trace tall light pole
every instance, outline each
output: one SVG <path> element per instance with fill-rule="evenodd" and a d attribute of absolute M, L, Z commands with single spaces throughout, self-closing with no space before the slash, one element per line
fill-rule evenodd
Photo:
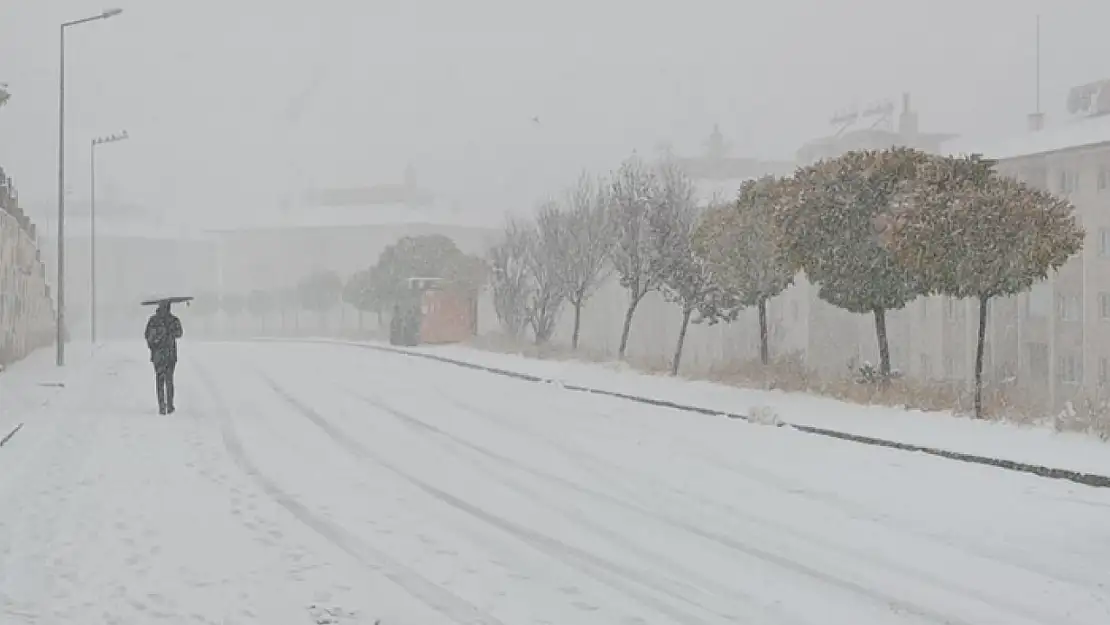
<path fill-rule="evenodd" d="M 65 365 L 64 353 L 65 285 L 64 209 L 65 205 L 65 171 L 64 167 L 65 145 L 65 34 L 68 27 L 113 17 L 122 13 L 122 9 L 108 9 L 97 15 L 60 24 L 59 91 L 59 135 L 58 158 L 58 227 L 57 231 L 58 241 L 57 261 L 58 265 L 56 330 L 56 364 L 60 367 Z"/>
<path fill-rule="evenodd" d="M 93 139 L 90 146 L 90 277 L 90 304 L 91 340 L 94 345 L 97 340 L 97 283 L 96 224 L 96 148 L 100 145 L 126 140 L 129 135 L 124 131 L 120 133 Z"/>

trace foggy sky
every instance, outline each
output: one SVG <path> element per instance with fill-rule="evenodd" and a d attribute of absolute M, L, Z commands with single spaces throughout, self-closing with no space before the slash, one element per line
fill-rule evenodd
<path fill-rule="evenodd" d="M 715 122 L 741 155 L 790 159 L 802 142 L 832 131 L 827 120 L 836 109 L 912 92 L 923 130 L 977 134 L 1019 132 L 1033 106 L 1034 15 L 1042 13 L 1043 102 L 1050 121 L 1061 119 L 1067 87 L 1110 76 L 1110 42 L 1104 35 L 1110 7 L 1104 0 L 682 0 L 313 0 L 116 0 L 124 15 L 70 29 L 67 35 L 67 176 L 75 198 L 88 197 L 88 140 L 126 128 L 130 141 L 101 148 L 98 181 L 123 200 L 141 203 L 183 219 L 216 218 L 247 206 L 267 206 L 288 189 L 398 182 L 410 162 L 433 191 L 475 213 L 527 209 L 585 169 L 608 170 L 635 147 L 649 153 L 659 141 L 671 141 L 679 153 L 696 153 Z M 0 0 L 0 82 L 8 82 L 14 98 L 0 113 L 0 163 L 17 178 L 24 202 L 55 204 L 59 22 L 99 13 L 106 5 L 89 0 Z"/>

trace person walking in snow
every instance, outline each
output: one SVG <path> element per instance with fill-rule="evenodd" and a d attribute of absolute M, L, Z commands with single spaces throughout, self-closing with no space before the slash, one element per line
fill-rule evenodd
<path fill-rule="evenodd" d="M 151 353 L 151 359 L 155 372 L 156 390 L 160 414 L 164 415 L 175 411 L 174 400 L 174 375 L 177 359 L 177 351 L 176 340 L 182 337 L 183 332 L 180 320 L 170 312 L 170 302 L 163 301 L 158 303 L 157 309 L 147 322 L 144 338 Z"/>

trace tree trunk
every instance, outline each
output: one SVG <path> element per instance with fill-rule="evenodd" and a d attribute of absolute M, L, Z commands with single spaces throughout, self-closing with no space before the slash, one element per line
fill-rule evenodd
<path fill-rule="evenodd" d="M 980 295 L 979 302 L 979 318 L 978 337 L 976 351 L 975 376 L 975 396 L 974 400 L 975 416 L 978 420 L 983 417 L 982 404 L 982 373 L 984 356 L 986 332 L 986 326 L 988 319 L 988 314 L 989 296 L 985 295 Z"/>
<path fill-rule="evenodd" d="M 583 303 L 581 299 L 574 303 L 574 320 L 572 338 L 572 349 L 577 351 L 579 344 L 581 313 Z"/>
<path fill-rule="evenodd" d="M 683 311 L 683 317 L 675 353 L 673 358 L 671 370 L 672 376 L 677 376 L 679 369 L 686 336 L 692 312 L 692 308 L 688 308 Z"/>
<path fill-rule="evenodd" d="M 769 337 L 767 321 L 767 298 L 761 298 L 758 303 L 758 310 L 760 337 L 760 353 L 761 363 L 765 366 L 769 364 Z"/>
<path fill-rule="evenodd" d="M 880 357 L 880 374 L 885 384 L 889 379 L 891 371 L 891 367 L 885 313 L 885 309 L 881 308 L 873 309 Z"/>
<path fill-rule="evenodd" d="M 619 360 L 624 360 L 626 355 L 632 322 L 636 310 L 643 296 L 634 297 L 630 302 L 626 312 L 621 337 L 618 354 Z"/>

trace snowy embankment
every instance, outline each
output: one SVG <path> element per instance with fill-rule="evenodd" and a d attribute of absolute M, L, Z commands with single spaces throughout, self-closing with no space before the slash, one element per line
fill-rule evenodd
<path fill-rule="evenodd" d="M 562 384 L 579 386 L 693 406 L 723 413 L 761 414 L 768 418 L 776 417 L 789 424 L 819 428 L 906 444 L 1110 477 L 1110 445 L 1080 434 L 1058 433 L 1044 427 L 1024 427 L 1012 424 L 963 418 L 948 412 L 928 412 L 860 405 L 802 393 L 739 388 L 722 384 L 647 374 L 630 370 L 617 363 L 603 364 L 556 360 L 542 360 L 460 346 L 415 347 L 411 351 L 534 376 Z"/>

